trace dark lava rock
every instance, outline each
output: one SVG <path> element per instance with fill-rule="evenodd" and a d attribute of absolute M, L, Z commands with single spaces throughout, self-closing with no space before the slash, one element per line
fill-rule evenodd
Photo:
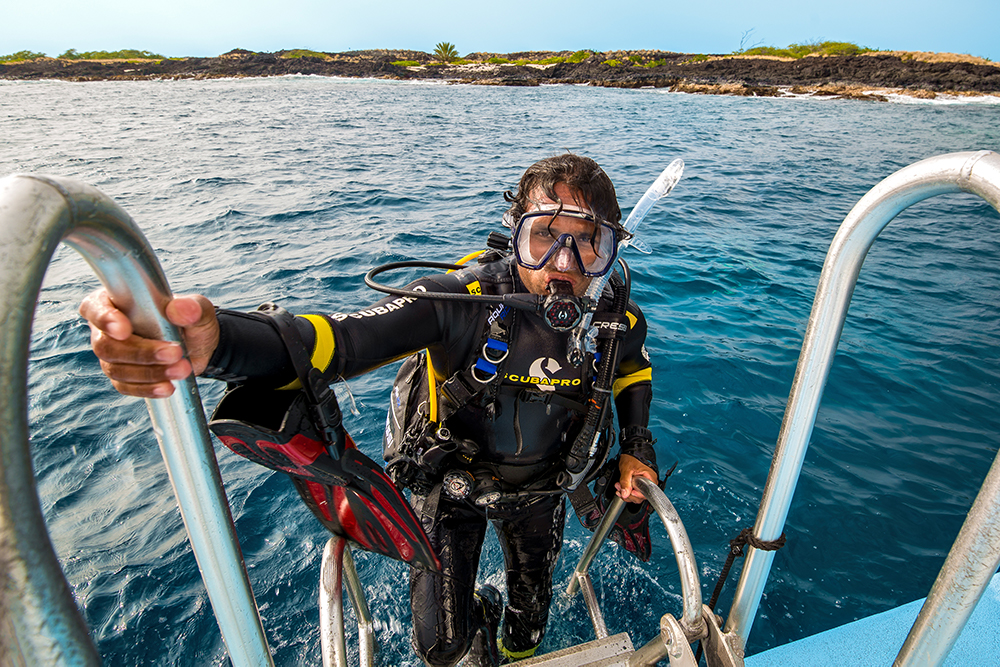
<path fill-rule="evenodd" d="M 489 58 L 537 61 L 556 57 L 567 58 L 571 52 L 526 52 L 501 55 L 480 53 L 471 54 L 465 59 L 476 63 L 457 65 L 434 64 L 432 55 L 415 51 L 374 50 L 293 57 L 235 49 L 219 57 L 172 59 L 156 61 L 76 61 L 47 58 L 0 65 L 0 79 L 59 79 L 79 81 L 281 76 L 292 74 L 403 79 L 439 79 L 462 83 L 517 86 L 559 83 L 628 88 L 686 86 L 692 90 L 730 94 L 775 95 L 782 88 L 797 86 L 811 89 L 856 86 L 903 89 L 917 93 L 1000 93 L 1000 67 L 966 62 L 927 62 L 885 54 L 836 57 L 808 57 L 792 61 L 739 57 L 713 58 L 658 51 L 623 51 L 593 54 L 577 64 L 565 61 L 543 67 L 512 64 L 488 65 Z M 723 89 L 711 90 L 697 87 L 715 86 Z"/>

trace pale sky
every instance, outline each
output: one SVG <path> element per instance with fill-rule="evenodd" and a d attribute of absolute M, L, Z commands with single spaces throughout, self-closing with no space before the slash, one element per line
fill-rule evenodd
<path fill-rule="evenodd" d="M 609 0 L 510 0 L 494 3 L 447 0 L 174 0 L 163 2 L 145 0 L 3 0 L 0 15 L 0 56 L 24 50 L 56 56 L 71 48 L 81 51 L 139 49 L 171 56 L 216 56 L 235 48 L 266 52 L 297 48 L 334 52 L 375 48 L 413 49 L 432 53 L 436 42 L 453 42 L 461 55 L 477 51 L 504 53 L 528 50 L 580 50 L 648 49 L 696 53 L 726 53 L 756 45 L 775 46 L 827 40 L 851 42 L 876 49 L 966 53 L 1000 62 L 1000 0 L 756 0 L 677 0 L 613 2 Z"/>

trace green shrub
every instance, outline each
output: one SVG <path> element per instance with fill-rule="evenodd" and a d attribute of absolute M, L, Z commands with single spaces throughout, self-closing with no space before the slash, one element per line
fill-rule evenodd
<path fill-rule="evenodd" d="M 60 59 L 79 60 L 110 60 L 114 59 L 125 60 L 163 60 L 164 56 L 143 50 L 127 49 L 113 52 L 103 51 L 77 52 L 76 49 L 70 49 L 58 56 Z"/>
<path fill-rule="evenodd" d="M 607 65 L 611 67 L 615 67 L 621 64 L 619 60 L 614 59 L 611 59 L 603 61 L 603 64 Z"/>
<path fill-rule="evenodd" d="M 325 53 L 302 49 L 296 49 L 292 50 L 281 52 L 281 58 L 294 59 L 305 57 L 313 57 L 321 59 L 326 59 L 326 54 Z"/>
<path fill-rule="evenodd" d="M 490 64 L 506 64 L 510 62 L 509 60 L 504 58 L 498 57 L 490 57 L 486 62 Z"/>
<path fill-rule="evenodd" d="M 642 57 L 638 55 L 633 54 L 633 55 L 628 56 L 628 60 L 634 63 L 641 63 L 642 59 Z"/>
<path fill-rule="evenodd" d="M 829 56 L 839 56 L 856 55 L 873 51 L 875 50 L 847 42 L 824 41 L 816 43 L 792 44 L 785 48 L 767 47 L 755 47 L 735 54 L 766 56 L 788 57 L 798 59 L 814 53 Z"/>
<path fill-rule="evenodd" d="M 652 67 L 656 67 L 668 64 L 667 63 L 666 59 L 656 59 L 644 64 L 643 66 L 648 68 Z"/>
<path fill-rule="evenodd" d="M 0 56 L 0 62 L 20 62 L 45 57 L 46 54 L 24 50 L 12 54 Z"/>
<path fill-rule="evenodd" d="M 593 52 L 589 50 L 580 50 L 573 53 L 568 59 L 567 57 L 567 62 L 574 63 L 579 63 L 593 55 Z"/>
<path fill-rule="evenodd" d="M 735 52 L 739 55 L 761 56 L 784 57 L 794 57 L 788 49 L 778 49 L 774 47 L 756 47 L 742 52 Z"/>
<path fill-rule="evenodd" d="M 396 66 L 405 67 L 420 66 L 420 62 L 413 60 L 403 60 L 399 61 L 395 61 L 391 63 Z"/>
<path fill-rule="evenodd" d="M 544 59 L 535 62 L 535 64 L 544 65 L 556 64 L 560 63 L 565 62 L 566 59 L 564 57 L 555 56 Z"/>
<path fill-rule="evenodd" d="M 861 53 L 870 52 L 874 50 L 860 46 L 852 43 L 842 42 L 824 42 L 820 44 L 821 48 L 821 52 L 825 55 L 843 56 L 850 55 L 857 55 Z"/>

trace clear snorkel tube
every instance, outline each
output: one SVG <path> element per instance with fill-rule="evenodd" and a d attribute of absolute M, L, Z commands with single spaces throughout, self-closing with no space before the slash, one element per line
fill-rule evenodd
<path fill-rule="evenodd" d="M 675 159 L 661 173 L 640 199 L 622 226 L 628 234 L 634 236 L 639 225 L 654 204 L 659 200 L 669 194 L 679 181 L 683 173 L 684 167 L 683 159 Z M 595 346 L 596 330 L 591 328 L 593 311 L 587 311 L 571 338 L 569 346 L 569 361 L 577 367 L 582 363 L 587 352 L 594 352 Z M 610 278 L 612 271 L 609 270 L 604 276 L 593 278 L 584 298 L 594 304 L 598 303 L 603 290 Z M 627 238 L 619 242 L 617 250 L 619 254 L 630 244 L 642 250 L 645 246 L 639 239 Z"/>

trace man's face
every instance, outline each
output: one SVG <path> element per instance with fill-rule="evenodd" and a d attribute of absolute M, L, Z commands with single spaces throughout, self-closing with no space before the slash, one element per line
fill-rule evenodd
<path fill-rule="evenodd" d="M 574 296 L 583 296 L 589 286 L 592 279 L 583 275 L 569 248 L 563 248 L 558 251 L 539 269 L 529 269 L 518 264 L 519 276 L 530 293 L 538 295 L 545 295 L 549 293 L 548 284 L 555 280 L 564 281 L 571 284 Z M 551 245 L 561 234 L 585 235 L 594 233 L 594 225 L 583 220 L 560 216 L 551 223 L 551 238 L 540 239 L 539 243 Z M 564 205 L 589 210 L 588 203 L 568 186 L 559 182 L 555 188 L 555 193 L 562 201 Z M 558 207 L 558 202 L 551 200 L 537 189 L 531 198 L 532 202 L 526 212 Z M 581 253 L 587 249 L 580 246 Z"/>

